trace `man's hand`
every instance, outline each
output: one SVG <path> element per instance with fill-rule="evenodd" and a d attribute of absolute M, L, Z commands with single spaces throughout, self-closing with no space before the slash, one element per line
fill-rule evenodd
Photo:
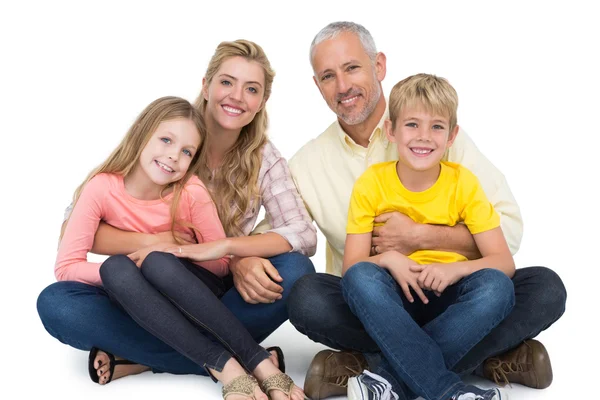
<path fill-rule="evenodd" d="M 242 297 L 246 302 L 251 304 L 266 303 L 272 303 L 282 298 L 283 287 L 274 282 L 282 282 L 283 280 L 275 267 L 271 264 L 269 260 L 258 257 L 244 257 L 246 258 L 233 259 L 230 265 L 230 269 L 233 275 L 234 285 Z"/>
<path fill-rule="evenodd" d="M 372 247 L 373 253 L 378 254 L 393 250 L 400 252 L 401 254 L 408 255 L 420 249 L 419 246 L 418 234 L 421 224 L 414 222 L 411 218 L 404 214 L 399 212 L 389 212 L 377 216 L 374 221 L 376 223 L 384 223 L 384 226 L 376 226 L 373 231 Z"/>
<path fill-rule="evenodd" d="M 419 274 L 417 279 L 419 286 L 423 289 L 433 291 L 439 297 L 447 287 L 456 283 L 466 275 L 466 271 L 462 268 L 452 264 L 430 264 L 428 265 L 412 265 L 410 268 L 411 271 Z"/>
<path fill-rule="evenodd" d="M 424 304 L 428 304 L 429 301 L 420 286 L 417 279 L 418 279 L 419 273 L 412 271 L 412 266 L 416 265 L 414 261 L 396 251 L 391 251 L 381 255 L 381 264 L 383 268 L 387 269 L 401 288 L 405 296 L 410 303 L 414 302 L 414 299 L 410 290 L 412 288 Z"/>

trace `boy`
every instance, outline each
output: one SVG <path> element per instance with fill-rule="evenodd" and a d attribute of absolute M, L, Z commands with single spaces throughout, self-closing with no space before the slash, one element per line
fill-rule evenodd
<path fill-rule="evenodd" d="M 421 396 L 428 400 L 506 399 L 506 394 L 498 389 L 484 390 L 465 384 L 449 369 L 510 312 L 514 303 L 514 291 L 511 279 L 515 270 L 514 262 L 501 229 L 499 217 L 485 195 L 475 176 L 467 169 L 457 164 L 441 161 L 446 150 L 450 147 L 458 132 L 456 113 L 458 102 L 456 92 L 446 80 L 432 75 L 418 74 L 405 79 L 394 86 L 389 97 L 389 120 L 385 121 L 386 138 L 397 146 L 399 161 L 373 165 L 355 183 L 350 203 L 343 266 L 342 290 L 347 303 L 382 351 L 387 369 L 395 374 L 384 377 L 393 382 L 394 390 L 406 393 L 407 397 Z M 421 250 L 405 256 L 395 250 L 370 256 L 375 216 L 392 211 L 399 211 L 421 224 L 455 225 L 462 222 L 468 227 L 483 258 L 470 261 L 460 254 L 448 251 Z"/>

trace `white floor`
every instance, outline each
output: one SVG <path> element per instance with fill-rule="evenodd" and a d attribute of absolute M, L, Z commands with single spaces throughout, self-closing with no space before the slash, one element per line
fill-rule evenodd
<path fill-rule="evenodd" d="M 36 323 L 31 335 L 28 348 L 21 350 L 9 346 L 8 353 L 15 352 L 10 359 L 5 359 L 2 369 L 8 373 L 10 385 L 3 385 L 4 390 L 8 390 L 19 398 L 25 397 L 38 398 L 46 396 L 63 400 L 87 400 L 112 398 L 117 399 L 126 399 L 132 396 L 146 400 L 173 398 L 180 400 L 191 399 L 221 399 L 220 386 L 205 377 L 147 373 L 117 380 L 105 386 L 94 384 L 87 375 L 87 354 L 64 345 L 50 337 L 44 330 L 41 323 Z M 581 377 L 592 373 L 595 363 L 591 354 L 585 352 L 585 347 L 590 342 L 567 337 L 567 331 L 571 318 L 569 314 L 553 328 L 539 336 L 552 356 L 554 372 L 554 383 L 547 390 L 536 390 L 517 385 L 510 388 L 511 399 L 547 400 L 579 398 L 574 394 L 583 391 L 583 387 L 574 383 L 583 381 Z M 325 347 L 311 341 L 296 331 L 288 322 L 265 341 L 265 345 L 280 345 L 285 352 L 288 371 L 297 384 L 302 385 L 306 370 L 314 354 Z M 471 381 L 484 386 L 492 386 L 491 382 L 474 378 Z M 6 374 L 2 373 L 2 381 L 6 382 Z M 19 394 L 12 390 L 19 388 Z"/>

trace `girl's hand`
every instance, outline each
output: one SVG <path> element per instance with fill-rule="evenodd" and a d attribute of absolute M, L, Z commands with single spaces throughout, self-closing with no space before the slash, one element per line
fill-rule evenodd
<path fill-rule="evenodd" d="M 457 282 L 465 276 L 463 269 L 451 264 L 431 264 L 427 265 L 412 265 L 410 268 L 411 272 L 420 273 L 417 279 L 418 283 L 422 289 L 434 291 L 437 296 L 440 296 L 447 287 Z"/>
<path fill-rule="evenodd" d="M 390 251 L 383 254 L 381 259 L 383 267 L 387 269 L 401 288 L 408 301 L 412 303 L 414 299 L 410 290 L 412 288 L 424 304 L 428 304 L 429 301 L 418 282 L 419 273 L 412 271 L 412 266 L 416 266 L 415 262 L 397 251 Z"/>
<path fill-rule="evenodd" d="M 213 260 L 217 260 L 229 254 L 229 241 L 225 239 L 210 242 L 179 246 L 175 247 L 171 245 L 164 251 L 171 253 L 180 258 L 186 258 L 192 261 L 199 262 Z"/>
<path fill-rule="evenodd" d="M 141 267 L 143 262 L 150 252 L 157 251 L 166 252 L 166 248 L 172 247 L 172 243 L 159 243 L 157 244 L 145 247 L 135 252 L 128 255 L 131 260 L 134 261 L 138 268 Z"/>

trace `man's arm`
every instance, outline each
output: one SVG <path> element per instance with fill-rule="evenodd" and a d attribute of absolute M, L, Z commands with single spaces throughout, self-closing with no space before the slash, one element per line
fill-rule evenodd
<path fill-rule="evenodd" d="M 375 218 L 375 223 L 384 223 L 383 226 L 374 227 L 372 244 L 377 254 L 392 250 L 395 250 L 405 255 L 409 255 L 417 250 L 426 249 L 431 249 L 454 252 L 464 255 L 468 260 L 477 259 L 481 257 L 474 239 L 466 226 L 462 224 L 458 224 L 452 227 L 441 225 L 420 224 L 413 221 L 410 217 L 398 212 L 389 212 Z"/>

